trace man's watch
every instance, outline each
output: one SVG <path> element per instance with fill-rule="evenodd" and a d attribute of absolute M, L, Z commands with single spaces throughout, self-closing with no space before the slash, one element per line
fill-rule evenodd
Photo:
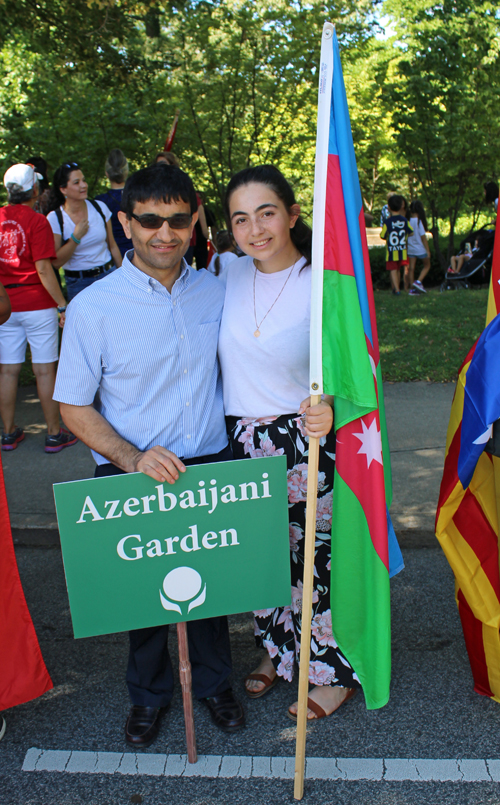
<path fill-rule="evenodd" d="M 65 312 L 67 308 L 67 306 L 58 306 L 57 309 L 58 313 L 61 314 Z"/>

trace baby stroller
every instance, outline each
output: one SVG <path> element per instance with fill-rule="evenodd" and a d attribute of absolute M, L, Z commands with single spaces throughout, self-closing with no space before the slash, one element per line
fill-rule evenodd
<path fill-rule="evenodd" d="M 488 276 L 491 266 L 495 234 L 494 224 L 487 224 L 475 232 L 470 233 L 460 244 L 458 256 L 465 254 L 467 244 L 474 246 L 477 240 L 478 246 L 474 250 L 471 258 L 463 263 L 459 273 L 453 273 L 451 266 L 446 270 L 445 278 L 440 287 L 440 291 L 460 288 L 467 289 L 473 284 L 481 284 L 485 282 Z"/>

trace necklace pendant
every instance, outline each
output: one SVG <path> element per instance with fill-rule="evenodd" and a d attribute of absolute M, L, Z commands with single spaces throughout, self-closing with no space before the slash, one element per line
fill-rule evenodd
<path fill-rule="evenodd" d="M 260 337 L 260 330 L 258 329 L 257 328 L 254 332 L 254 336 L 257 338 Z"/>

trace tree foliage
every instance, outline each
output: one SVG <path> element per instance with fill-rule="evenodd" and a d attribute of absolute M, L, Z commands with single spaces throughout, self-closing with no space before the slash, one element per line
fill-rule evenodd
<path fill-rule="evenodd" d="M 134 169 L 147 164 L 162 147 L 176 108 L 182 109 L 174 149 L 213 207 L 220 212 L 224 188 L 231 174 L 249 164 L 268 161 L 277 164 L 292 180 L 307 215 L 311 213 L 316 121 L 317 73 L 322 24 L 328 18 L 337 25 L 365 208 L 377 213 L 390 189 L 423 196 L 436 230 L 443 217 L 450 221 L 450 242 L 461 210 L 478 211 L 482 200 L 481 182 L 495 176 L 498 163 L 499 21 L 494 4 L 481 0 L 386 0 L 385 10 L 396 29 L 395 38 L 376 38 L 375 3 L 363 0 L 112 0 L 0 0 L 0 169 L 36 153 L 46 157 L 52 170 L 68 158 L 82 164 L 94 193 L 102 186 L 104 160 L 111 147 L 122 147 Z"/>
<path fill-rule="evenodd" d="M 397 23 L 395 45 L 399 53 L 394 79 L 388 87 L 388 102 L 390 106 L 399 149 L 406 159 L 417 180 L 432 218 L 435 245 L 438 249 L 438 220 L 444 218 L 449 219 L 450 231 L 448 255 L 440 255 L 444 266 L 453 246 L 453 237 L 458 216 L 465 202 L 471 207 L 480 206 L 482 199 L 482 183 L 496 174 L 500 157 L 500 119 L 498 113 L 500 97 L 500 62 L 499 58 L 500 24 L 496 5 L 484 0 L 443 0 L 439 3 L 428 0 L 390 0 L 388 7 Z"/>
<path fill-rule="evenodd" d="M 310 208 L 312 196 L 316 114 L 316 76 L 322 27 L 325 15 L 336 20 L 347 49 L 359 48 L 370 35 L 368 0 L 313 0 L 306 5 L 285 0 L 187 0 L 165 4 L 121 2 L 86 5 L 83 0 L 71 5 L 64 0 L 45 0 L 45 5 L 23 0 L 13 10 L 5 4 L 10 27 L 1 54 L 0 71 L 7 79 L 0 93 L 0 123 L 6 161 L 25 158 L 26 152 L 40 151 L 53 167 L 69 157 L 83 164 L 94 186 L 101 174 L 107 150 L 119 144 L 136 167 L 148 162 L 161 147 L 176 106 L 182 109 L 175 149 L 199 186 L 220 210 L 225 185 L 233 172 L 253 162 L 275 162 L 290 176 Z M 67 22 L 69 15 L 79 21 L 77 42 Z M 27 10 L 21 35 L 20 26 L 23 6 Z M 35 15 L 40 14 L 39 27 L 35 27 Z"/>

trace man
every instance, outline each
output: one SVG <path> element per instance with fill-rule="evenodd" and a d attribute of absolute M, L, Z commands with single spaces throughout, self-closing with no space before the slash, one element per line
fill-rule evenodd
<path fill-rule="evenodd" d="M 55 453 L 76 443 L 76 437 L 60 428 L 59 407 L 53 396 L 58 355 L 58 310 L 61 315 L 60 326 L 64 324 L 66 303 L 51 263 L 55 257 L 54 242 L 51 229 L 45 217 L 33 209 L 39 196 L 39 182 L 43 177 L 35 171 L 32 165 L 16 164 L 8 169 L 3 179 L 7 191 L 8 205 L 0 209 L 0 280 L 6 288 L 12 308 L 12 315 L 0 332 L 0 412 L 4 429 L 1 440 L 1 450 L 13 451 L 25 437 L 23 430 L 15 425 L 15 407 L 19 375 L 25 358 L 27 341 L 30 345 L 33 370 L 36 378 L 37 389 L 48 431 L 45 441 L 45 453 Z"/>
<path fill-rule="evenodd" d="M 217 350 L 218 333 L 224 295 L 222 285 L 206 272 L 194 272 L 183 259 L 197 218 L 197 197 L 190 179 L 180 168 L 159 165 L 138 171 L 126 181 L 119 215 L 127 237 L 131 238 L 135 249 L 126 254 L 121 269 L 77 295 L 69 307 L 55 392 L 64 421 L 92 450 L 97 463 L 96 477 L 140 470 L 160 482 L 174 483 L 187 464 L 220 461 L 231 458 L 225 428 Z M 173 696 L 173 674 L 167 647 L 168 626 L 131 631 L 127 680 L 132 706 L 125 728 L 127 742 L 139 748 L 147 746 L 157 737 L 162 713 Z M 244 715 L 230 688 L 231 659 L 226 617 L 187 623 L 194 693 L 208 705 L 215 724 L 229 732 L 244 727 Z"/>

